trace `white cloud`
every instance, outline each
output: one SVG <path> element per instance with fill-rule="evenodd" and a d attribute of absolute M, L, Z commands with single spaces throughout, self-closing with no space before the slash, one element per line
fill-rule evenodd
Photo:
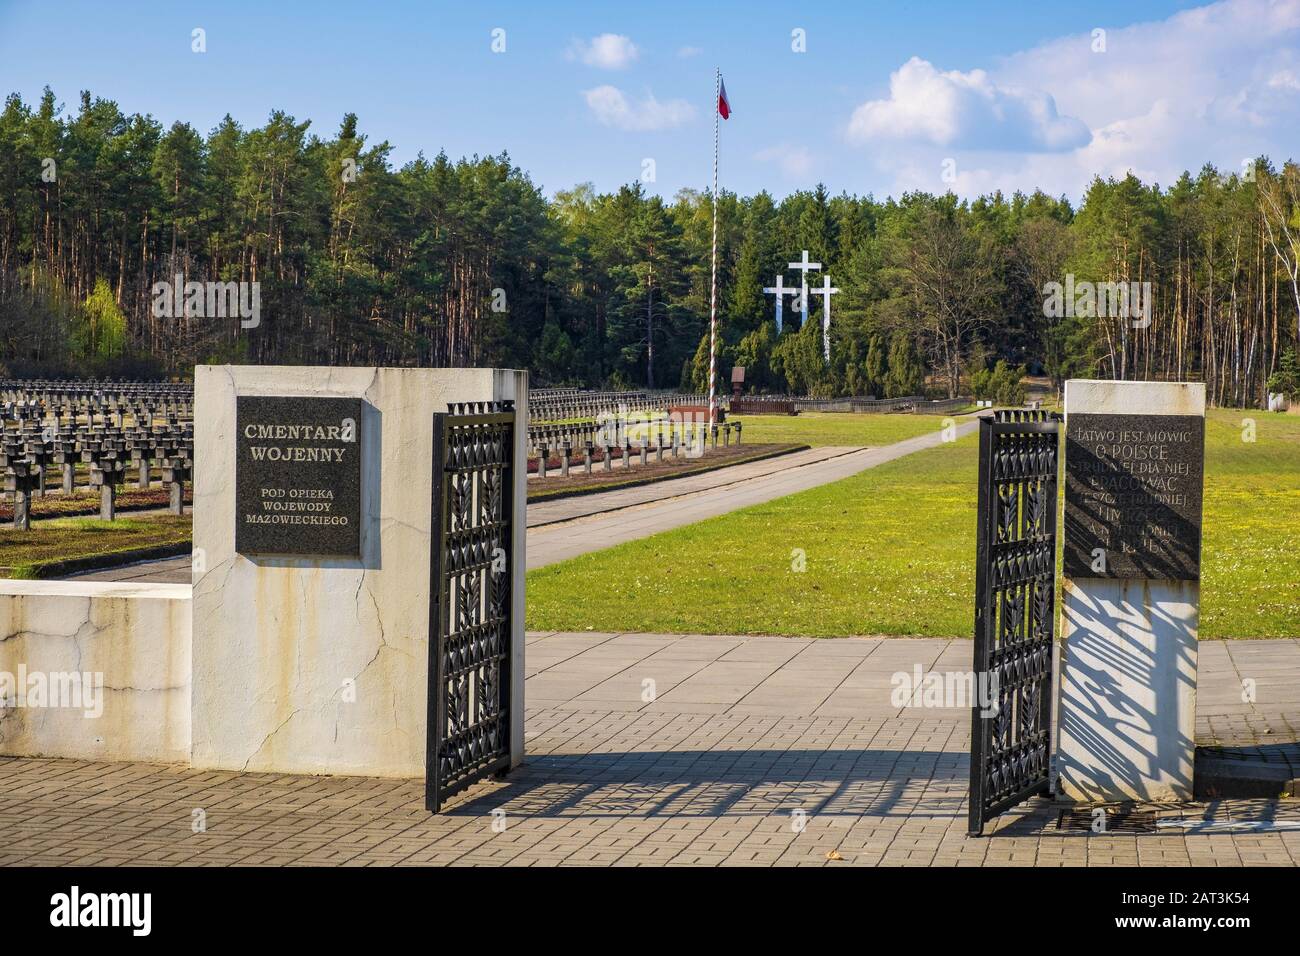
<path fill-rule="evenodd" d="M 804 179 L 812 170 L 814 161 L 811 152 L 807 148 L 786 143 L 782 143 L 763 149 L 754 154 L 754 160 L 775 163 L 786 177 L 793 179 Z"/>
<path fill-rule="evenodd" d="M 1296 63 L 1296 42 L 1300 34 L 1300 0 L 1227 0 L 1173 15 L 1165 20 L 1108 30 L 1106 53 L 1092 53 L 1088 34 L 1061 38 L 1008 58 L 996 74 L 1004 82 L 1033 82 L 1054 93 L 1063 112 L 1078 116 L 1093 129 L 1121 119 L 1140 117 L 1161 99 L 1190 120 L 1201 116 L 1246 91 L 1252 100 L 1275 73 Z"/>
<path fill-rule="evenodd" d="M 578 60 L 589 66 L 602 69 L 619 70 L 627 67 L 639 57 L 639 51 L 630 38 L 624 35 L 606 33 L 595 37 L 588 41 L 574 40 L 570 47 L 567 55 L 570 60 Z"/>
<path fill-rule="evenodd" d="M 703 48 L 692 46 L 683 46 L 677 51 L 677 56 L 684 59 L 693 57 L 703 54 Z"/>
<path fill-rule="evenodd" d="M 694 117 L 695 109 L 689 102 L 679 99 L 660 102 L 650 92 L 640 101 L 632 101 L 619 89 L 610 85 L 604 85 L 582 92 L 587 104 L 593 114 L 602 124 L 629 131 L 654 131 L 670 129 L 682 125 Z"/>
<path fill-rule="evenodd" d="M 1268 85 L 1271 88 L 1296 91 L 1300 91 L 1300 80 L 1295 73 L 1289 70 L 1280 70 L 1269 78 Z"/>
<path fill-rule="evenodd" d="M 852 115 L 848 130 L 851 141 L 866 142 L 882 139 L 922 141 L 936 145 L 979 149 L 1004 148 L 1049 151 L 1069 150 L 1086 144 L 1090 138 L 1088 128 L 1076 118 L 1059 115 L 1053 97 L 1041 91 L 997 85 L 984 70 L 960 71 L 939 71 L 930 62 L 914 57 L 891 75 L 889 99 L 869 101 L 859 106 Z"/>
<path fill-rule="evenodd" d="M 879 174 L 891 180 L 890 191 L 951 189 L 963 196 L 1037 187 L 1078 200 L 1094 175 L 1122 177 L 1130 171 L 1147 181 L 1169 187 L 1185 169 L 1195 174 L 1209 161 L 1224 171 L 1239 171 L 1243 160 L 1267 153 L 1276 165 L 1298 155 L 1294 131 L 1300 123 L 1300 0 L 1226 0 L 1155 21 L 1107 30 L 1105 52 L 1093 52 L 1091 31 L 1057 39 L 1006 58 L 986 71 L 943 71 L 913 58 L 891 77 L 890 98 L 863 104 L 853 113 L 847 128 L 848 139 L 865 147 Z M 957 161 L 956 182 L 940 178 L 945 157 Z M 1078 120 L 1090 133 L 1072 144 L 1067 125 Z"/>

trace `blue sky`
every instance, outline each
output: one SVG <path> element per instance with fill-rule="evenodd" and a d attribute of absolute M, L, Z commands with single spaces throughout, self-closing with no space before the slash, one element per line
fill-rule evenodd
<path fill-rule="evenodd" d="M 1076 200 L 1093 172 L 1120 176 L 1129 169 L 1162 183 L 1207 161 L 1235 170 L 1246 156 L 1300 157 L 1300 0 L 1229 0 L 1208 6 L 1159 0 L 1077 3 L 676 3 L 270 3 L 0 2 L 0 88 L 34 102 L 47 83 L 70 108 L 83 88 L 167 123 L 185 119 L 206 133 L 227 112 L 249 127 L 280 107 L 327 136 L 351 110 L 372 142 L 389 140 L 395 164 L 443 149 L 453 156 L 506 151 L 548 193 L 588 180 L 604 191 L 642 176 L 647 158 L 655 162 L 650 190 L 670 196 L 682 187 L 707 188 L 711 173 L 713 69 L 721 67 L 735 113 L 722 129 L 722 187 L 748 194 L 765 187 L 778 196 L 822 181 L 834 192 L 894 194 L 914 188 L 967 194 L 1040 186 Z M 191 30 L 205 30 L 207 52 L 191 51 Z M 505 52 L 492 52 L 492 30 L 505 30 Z M 806 53 L 792 50 L 795 29 L 804 30 Z"/>

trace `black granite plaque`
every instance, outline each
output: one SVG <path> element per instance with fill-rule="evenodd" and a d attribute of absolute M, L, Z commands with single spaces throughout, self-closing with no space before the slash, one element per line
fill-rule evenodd
<path fill-rule="evenodd" d="M 1204 456 L 1204 419 L 1200 416 L 1069 413 L 1066 421 L 1065 575 L 1075 578 L 1105 578 L 1199 580 Z"/>
<path fill-rule="evenodd" d="M 248 554 L 360 557 L 361 493 L 360 433 L 363 404 L 362 399 L 341 398 L 237 396 L 236 509 L 236 552 Z"/>

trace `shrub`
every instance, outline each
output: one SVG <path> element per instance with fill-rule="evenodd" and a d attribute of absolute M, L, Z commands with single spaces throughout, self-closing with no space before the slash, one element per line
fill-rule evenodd
<path fill-rule="evenodd" d="M 1286 349 L 1280 360 L 1279 369 L 1268 378 L 1266 386 L 1270 393 L 1281 393 L 1290 401 L 1300 400 L 1300 360 L 1295 349 Z"/>

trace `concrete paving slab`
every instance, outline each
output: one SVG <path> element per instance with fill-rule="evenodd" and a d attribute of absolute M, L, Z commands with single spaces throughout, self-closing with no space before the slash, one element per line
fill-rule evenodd
<path fill-rule="evenodd" d="M 1300 862 L 1300 833 L 1181 832 L 1131 835 L 1061 832 L 1056 807 L 1037 799 L 1001 817 L 982 840 L 965 836 L 969 710 L 890 706 L 891 674 L 912 665 L 969 668 L 971 645 L 963 640 L 851 638 L 832 642 L 794 638 L 590 634 L 527 635 L 531 660 L 554 660 L 527 681 L 527 759 L 507 779 L 481 782 L 435 817 L 423 811 L 421 780 L 227 773 L 168 766 L 0 757 L 0 864 L 420 865 L 1087 866 L 1293 866 Z M 1263 677 L 1277 694 L 1267 702 L 1242 702 L 1234 659 L 1252 659 L 1290 670 L 1300 665 L 1300 642 L 1202 643 L 1198 740 L 1261 747 L 1300 739 L 1300 684 Z M 1256 799 L 1189 805 L 1182 813 L 1225 819 L 1300 817 L 1300 802 Z M 666 679 L 696 683 L 674 703 L 675 687 L 648 704 L 633 696 L 642 664 L 650 661 Z M 189 826 L 194 807 L 207 810 L 208 830 L 195 835 Z M 493 810 L 505 812 L 505 831 L 493 830 Z M 711 669 L 723 680 L 713 685 L 696 678 Z M 601 676 L 626 659 L 638 662 L 611 676 Z M 804 812 L 802 830 L 791 827 L 796 809 Z M 806 679 L 825 674 L 825 687 Z"/>

